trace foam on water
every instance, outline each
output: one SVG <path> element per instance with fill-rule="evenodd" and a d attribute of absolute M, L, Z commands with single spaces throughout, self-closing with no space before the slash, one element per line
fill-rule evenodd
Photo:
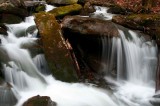
<path fill-rule="evenodd" d="M 94 18 L 98 18 L 106 20 L 111 20 L 114 15 L 110 13 L 107 12 L 109 8 L 108 7 L 94 6 L 94 7 L 96 11 L 95 12 L 90 14 L 90 17 Z"/>
<path fill-rule="evenodd" d="M 116 80 L 110 79 L 107 74 L 106 79 L 106 80 L 115 86 L 111 86 L 113 92 L 99 88 L 93 86 L 80 83 L 70 83 L 62 82 L 57 80 L 47 72 L 45 75 L 47 69 L 46 62 L 43 54 L 39 54 L 32 59 L 29 52 L 27 48 L 23 48 L 23 45 L 34 45 L 36 39 L 31 36 L 29 38 L 23 33 L 19 34 L 19 31 L 24 32 L 29 26 L 35 25 L 33 17 L 27 17 L 25 21 L 19 24 L 7 25 L 9 29 L 7 38 L 0 34 L 0 38 L 2 42 L 0 46 L 0 58 L 3 64 L 4 70 L 5 80 L 11 84 L 14 89 L 13 91 L 16 96 L 18 100 L 17 106 L 21 106 L 27 99 L 33 96 L 39 95 L 44 96 L 48 96 L 60 106 L 151 106 L 149 101 L 154 93 L 154 87 L 155 69 L 157 61 L 157 50 L 156 45 L 152 42 L 148 42 L 144 40 L 144 38 L 139 37 L 134 31 L 128 30 L 127 33 L 130 35 L 126 36 L 126 32 L 120 29 L 119 28 L 120 38 L 114 38 L 110 41 L 106 40 L 102 41 L 104 46 L 103 45 L 103 49 L 102 58 L 106 59 L 109 64 L 102 70 L 107 72 L 108 74 L 112 72 L 115 64 L 117 68 L 117 74 L 118 76 Z M 109 50 L 105 50 L 106 48 L 105 46 L 106 42 L 110 44 Z M 48 7 L 47 11 L 54 7 Z"/>

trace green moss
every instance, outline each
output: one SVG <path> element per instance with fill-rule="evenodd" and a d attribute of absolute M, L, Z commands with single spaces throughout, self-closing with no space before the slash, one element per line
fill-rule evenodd
<path fill-rule="evenodd" d="M 156 20 L 160 19 L 160 15 L 158 14 L 131 14 L 133 15 L 128 15 L 127 18 L 128 19 L 134 20 L 136 18 L 140 18 L 142 20 Z"/>
<path fill-rule="evenodd" d="M 127 27 L 137 30 L 140 30 L 147 34 L 149 34 L 151 37 L 152 38 L 155 40 L 156 40 L 157 44 L 160 45 L 160 14 L 132 14 L 134 15 L 122 16 L 123 15 L 119 16 L 114 16 L 112 20 L 114 22 L 124 26 Z"/>
<path fill-rule="evenodd" d="M 78 12 L 82 9 L 82 6 L 78 4 L 74 4 L 72 5 L 64 6 L 56 8 L 48 12 L 53 14 L 56 16 L 54 17 L 59 17 L 64 16 L 68 14 L 70 14 Z"/>
<path fill-rule="evenodd" d="M 35 11 L 38 12 L 46 10 L 45 9 L 45 5 L 38 5 L 40 6 L 36 7 Z"/>
<path fill-rule="evenodd" d="M 46 58 L 50 68 L 54 76 L 58 79 L 64 81 L 75 81 L 77 78 L 75 69 L 72 63 L 73 63 L 72 59 L 71 58 L 70 52 L 67 50 L 65 42 L 61 33 L 61 29 L 60 26 L 56 20 L 53 14 L 49 13 L 41 12 L 35 15 L 35 21 L 36 22 L 43 44 L 43 48 L 45 55 Z"/>
<path fill-rule="evenodd" d="M 160 20 L 160 15 L 158 14 L 132 14 L 134 15 L 130 15 L 126 17 L 126 21 L 127 20 L 137 23 L 138 25 L 145 26 L 149 26 L 153 24 L 154 24 L 155 21 Z"/>

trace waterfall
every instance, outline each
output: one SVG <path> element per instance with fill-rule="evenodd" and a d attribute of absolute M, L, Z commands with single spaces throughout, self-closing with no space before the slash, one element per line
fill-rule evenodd
<path fill-rule="evenodd" d="M 16 103 L 11 101 L 15 99 L 16 98 L 10 100 L 12 104 L 9 104 L 9 106 L 12 105 L 20 106 L 29 98 L 38 95 L 44 96 L 48 96 L 60 106 L 102 106 L 106 105 L 111 106 L 117 106 L 117 105 L 112 97 L 111 93 L 109 93 L 109 91 L 99 88 L 97 88 L 93 86 L 88 84 L 88 85 L 80 83 L 68 83 L 59 81 L 55 79 L 54 78 L 50 73 L 47 67 L 47 64 L 43 54 L 39 54 L 32 58 L 29 49 L 25 46 L 30 47 L 34 46 L 37 38 L 34 38 L 34 33 L 32 36 L 30 33 L 26 33 L 27 29 L 31 26 L 35 25 L 32 15 L 31 17 L 27 17 L 25 21 L 19 24 L 17 24 L 7 25 L 8 29 L 8 36 L 0 35 L 1 42 L 0 49 L 0 57 L 3 67 L 3 72 L 5 77 L 5 81 L 11 84 L 13 90 L 8 92 L 10 92 L 15 96 L 18 101 L 17 104 L 13 104 Z M 7 100 L 10 96 L 3 96 L 0 100 L 0 105 L 7 104 L 8 104 Z M 19 33 L 19 31 L 21 32 L 23 33 Z"/>
<path fill-rule="evenodd" d="M 153 84 L 155 81 L 154 77 L 155 78 L 157 63 L 157 48 L 155 43 L 153 42 L 155 41 L 144 41 L 146 40 L 142 37 L 143 38 L 138 37 L 137 33 L 133 31 L 129 30 L 128 33 L 129 34 L 131 38 L 127 39 L 126 40 L 124 32 L 121 30 L 119 30 L 121 36 L 123 48 L 124 48 L 125 56 L 126 65 L 127 81 L 129 81 L 136 84 L 151 84 L 151 86 L 155 86 Z"/>
<path fill-rule="evenodd" d="M 155 79 L 157 63 L 157 51 L 158 53 L 157 47 L 154 41 L 149 40 L 151 41 L 145 39 L 142 34 L 138 32 L 130 30 L 127 29 L 119 26 L 117 26 L 117 27 L 119 31 L 120 37 L 115 38 L 103 38 L 102 41 L 102 61 L 105 61 L 105 67 L 101 70 L 106 72 L 106 80 L 110 83 L 112 83 L 116 86 L 111 89 L 115 90 L 114 94 L 117 98 L 119 101 L 119 105 L 122 106 L 152 106 L 149 101 L 152 97 L 154 95 L 155 89 Z M 112 79 L 113 73 L 117 75 L 116 76 L 114 75 L 115 80 Z"/>
<path fill-rule="evenodd" d="M 113 92 L 100 88 L 98 88 L 90 84 L 76 83 L 68 83 L 57 80 L 50 73 L 48 69 L 46 61 L 43 54 L 38 54 L 32 58 L 31 53 L 27 47 L 31 47 L 35 45 L 37 38 L 35 38 L 35 33 L 27 33 L 27 28 L 35 25 L 32 15 L 31 17 L 27 17 L 25 21 L 19 24 L 7 25 L 8 29 L 8 36 L 0 35 L 1 42 L 0 47 L 0 60 L 3 66 L 3 72 L 5 77 L 5 81 L 12 85 L 11 90 L 5 91 L 0 85 L 0 94 L 2 91 L 3 94 L 0 99 L 0 105 L 4 106 L 9 102 L 11 103 L 5 106 L 15 105 L 20 106 L 29 98 L 38 95 L 44 96 L 48 96 L 60 106 L 153 106 L 148 102 L 154 93 L 154 87 L 155 69 L 157 61 L 157 49 L 156 44 L 152 41 L 147 41 L 141 36 L 138 35 L 140 34 L 130 30 L 126 31 L 118 27 L 119 28 L 120 38 L 104 39 L 103 37 L 102 44 L 103 42 L 102 61 L 105 63 L 102 71 L 106 73 L 106 80 L 111 83 L 114 83 L 115 86 L 111 86 Z M 111 77 L 115 77 L 117 74 L 116 80 L 109 79 Z M 54 7 L 50 7 L 46 10 L 48 11 Z M 19 101 L 15 104 L 15 98 Z M 11 96 L 8 95 L 15 95 Z"/>

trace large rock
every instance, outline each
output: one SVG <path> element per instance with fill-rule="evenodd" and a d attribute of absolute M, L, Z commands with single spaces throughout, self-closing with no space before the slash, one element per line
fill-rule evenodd
<path fill-rule="evenodd" d="M 38 96 L 35 96 L 31 98 L 30 98 L 22 105 L 25 106 L 57 106 L 57 104 L 50 99 L 51 98 L 46 96 L 42 96 L 36 95 Z"/>
<path fill-rule="evenodd" d="M 57 4 L 64 5 L 73 4 L 77 3 L 78 0 L 46 0 L 47 2 L 48 3 L 53 4 Z"/>
<path fill-rule="evenodd" d="M 28 16 L 28 13 L 23 1 L 21 0 L 3 0 L 1 1 L 0 2 L 0 22 L 3 23 L 7 23 L 12 24 L 21 22 L 24 18 L 24 17 Z"/>
<path fill-rule="evenodd" d="M 0 23 L 14 24 L 22 22 L 24 20 L 22 18 L 16 15 L 12 14 L 1 14 L 0 17 Z"/>
<path fill-rule="evenodd" d="M 45 55 L 46 58 L 50 68 L 51 69 L 53 74 L 57 79 L 65 81 L 74 81 L 78 78 L 77 77 L 76 73 L 75 68 L 73 65 L 73 61 L 70 54 L 69 50 L 67 50 L 67 47 L 62 35 L 60 26 L 57 22 L 53 14 L 42 12 L 35 15 L 35 21 L 37 26 L 42 40 L 43 46 L 44 51 Z"/>
<path fill-rule="evenodd" d="M 10 3 L 14 6 L 19 7 L 24 7 L 24 0 L 1 0 L 0 3 L 0 4 L 5 3 Z"/>
<path fill-rule="evenodd" d="M 23 17 L 27 16 L 28 14 L 28 13 L 25 6 L 23 1 L 21 0 L 7 0 L 9 1 L 5 1 L 1 3 L 0 4 L 0 13 L 4 13 L 13 14 Z"/>
<path fill-rule="evenodd" d="M 48 12 L 51 13 L 56 17 L 62 17 L 69 14 L 75 14 L 79 12 L 82 8 L 82 6 L 78 4 L 74 4 L 72 5 L 64 6 L 56 8 Z"/>
<path fill-rule="evenodd" d="M 68 39 L 72 46 L 79 64 L 81 70 L 80 71 L 82 77 L 85 78 L 86 78 L 92 81 L 98 82 L 99 78 L 101 79 L 104 74 L 101 71 L 104 65 L 105 64 L 101 61 L 102 51 L 102 46 L 103 40 L 101 39 L 106 39 L 106 41 L 110 41 L 111 43 L 111 38 L 114 37 L 119 37 L 119 34 L 115 24 L 110 21 L 101 20 L 93 18 L 82 17 L 74 16 L 67 16 L 63 19 L 62 24 L 62 28 L 66 39 Z"/>
<path fill-rule="evenodd" d="M 117 37 L 119 35 L 118 32 L 117 28 L 116 28 L 115 24 L 109 21 L 102 20 L 98 19 L 85 17 L 71 16 L 66 16 L 63 20 L 62 24 L 62 28 L 65 30 L 67 30 L 73 32 L 80 33 L 78 34 L 85 35 L 99 37 L 105 36 L 108 37 Z"/>
<path fill-rule="evenodd" d="M 143 32 L 148 34 L 154 39 L 157 41 L 158 45 L 160 44 L 160 14 L 132 14 L 134 15 L 130 15 L 124 16 L 125 15 L 114 16 L 112 19 L 112 21 L 116 23 L 132 29 L 143 31 Z"/>

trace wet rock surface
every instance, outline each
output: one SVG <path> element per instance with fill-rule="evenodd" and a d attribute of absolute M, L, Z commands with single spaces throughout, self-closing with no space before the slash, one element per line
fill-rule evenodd
<path fill-rule="evenodd" d="M 78 4 L 72 4 L 74 5 L 63 6 L 56 8 L 48 12 L 51 13 L 56 17 L 65 17 L 63 16 L 67 15 L 71 14 L 69 15 L 78 14 L 79 12 L 82 8 L 82 6 Z"/>
<path fill-rule="evenodd" d="M 106 36 L 107 37 L 117 37 L 119 35 L 118 32 L 117 28 L 116 28 L 115 24 L 110 21 L 108 21 L 92 18 L 85 17 L 71 16 L 67 16 L 63 19 L 62 24 L 62 29 L 65 30 L 69 31 L 70 32 L 78 33 L 78 34 L 91 36 L 98 37 Z"/>
<path fill-rule="evenodd" d="M 89 79 L 87 80 L 91 83 L 98 84 L 96 85 L 103 87 L 101 86 L 107 85 L 104 80 L 103 77 L 104 73 L 100 70 L 104 68 L 104 64 L 101 60 L 102 50 L 102 39 L 107 39 L 107 41 L 111 40 L 111 38 L 115 37 L 119 37 L 119 33 L 115 24 L 110 21 L 106 21 L 93 18 L 84 17 L 72 16 L 66 16 L 61 23 L 64 35 L 66 39 L 68 39 L 71 44 L 72 47 L 79 64 L 80 68 L 80 75 L 82 79 Z"/>
<path fill-rule="evenodd" d="M 0 6 L 0 22 L 3 23 L 7 23 L 12 24 L 21 22 L 24 18 L 24 17 L 28 16 L 28 11 L 27 11 L 23 1 L 21 0 L 9 0 L 7 1 L 1 1 Z"/>
<path fill-rule="evenodd" d="M 22 105 L 25 106 L 57 106 L 57 103 L 51 100 L 50 97 L 46 96 L 42 96 L 36 95 L 38 96 L 35 96 L 31 98 L 30 98 Z"/>
<path fill-rule="evenodd" d="M 81 11 L 80 10 L 80 15 L 86 15 L 87 16 L 91 13 L 95 12 L 96 11 L 93 5 L 89 2 L 85 3 Z"/>
<path fill-rule="evenodd" d="M 135 14 L 131 15 L 123 16 L 125 15 L 114 16 L 112 20 L 112 21 L 116 23 L 132 29 L 139 30 L 145 33 L 150 35 L 152 38 L 156 40 L 158 45 L 159 45 L 160 39 L 160 34 L 159 36 L 160 28 L 160 15 L 158 14 Z"/>
<path fill-rule="evenodd" d="M 77 77 L 74 65 L 73 66 L 73 61 L 71 57 L 70 52 L 67 48 L 67 46 L 63 38 L 63 34 L 62 36 L 60 25 L 57 22 L 53 14 L 42 12 L 37 14 L 36 15 L 35 21 L 38 28 L 41 38 L 43 44 L 42 44 L 45 56 L 49 65 L 50 69 L 51 69 L 53 74 L 57 79 L 65 81 L 74 81 L 78 78 Z"/>

